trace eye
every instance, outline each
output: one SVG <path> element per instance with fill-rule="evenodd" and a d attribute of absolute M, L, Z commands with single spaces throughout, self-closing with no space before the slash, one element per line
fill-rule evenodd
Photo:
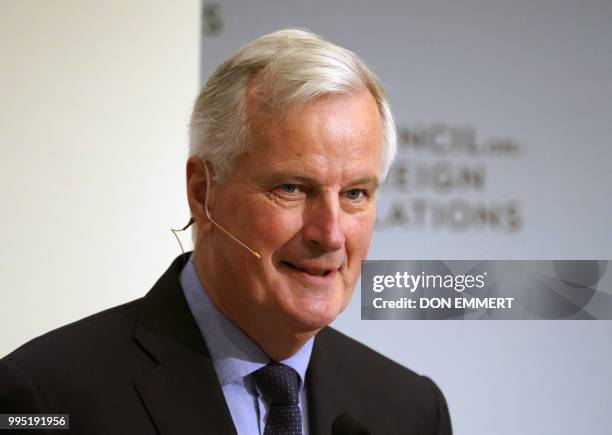
<path fill-rule="evenodd" d="M 367 195 L 366 194 L 363 189 L 351 189 L 347 191 L 346 192 L 346 196 L 349 200 L 354 201 L 358 201 L 363 199 Z"/>
<path fill-rule="evenodd" d="M 274 194 L 278 197 L 287 200 L 295 200 L 302 199 L 305 193 L 305 187 L 299 184 L 289 183 L 281 184 L 274 188 Z"/>
<path fill-rule="evenodd" d="M 284 184 L 278 187 L 283 192 L 288 194 L 292 194 L 298 191 L 298 186 L 295 184 Z"/>

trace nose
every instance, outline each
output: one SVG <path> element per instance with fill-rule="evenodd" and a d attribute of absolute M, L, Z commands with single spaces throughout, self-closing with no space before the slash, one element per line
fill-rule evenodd
<path fill-rule="evenodd" d="M 304 210 L 304 226 L 302 232 L 306 242 L 317 245 L 326 252 L 335 251 L 342 249 L 345 243 L 345 237 L 341 222 L 342 216 L 342 211 L 339 200 L 337 195 L 330 194 L 312 200 Z"/>

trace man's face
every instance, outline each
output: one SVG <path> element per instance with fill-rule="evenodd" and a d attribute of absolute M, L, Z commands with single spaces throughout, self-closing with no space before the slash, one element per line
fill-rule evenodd
<path fill-rule="evenodd" d="M 259 328 L 263 334 L 274 332 L 274 328 L 288 327 L 297 333 L 315 331 L 330 323 L 347 305 L 360 273 L 361 262 L 367 256 L 376 210 L 376 193 L 381 161 L 382 125 L 375 101 L 369 92 L 363 91 L 348 95 L 329 95 L 309 104 L 284 121 L 251 109 L 250 151 L 237 161 L 228 180 L 211 188 L 209 206 L 212 218 L 260 255 L 259 260 L 217 228 L 210 225 L 203 242 L 203 252 L 198 261 L 202 263 L 205 284 L 217 306 L 244 330 Z"/>

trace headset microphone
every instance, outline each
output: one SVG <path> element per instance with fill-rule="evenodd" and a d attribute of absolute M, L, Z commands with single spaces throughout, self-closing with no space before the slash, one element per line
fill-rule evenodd
<path fill-rule="evenodd" d="M 208 219 L 228 236 L 240 245 L 246 249 L 257 258 L 261 260 L 261 255 L 257 252 L 252 249 L 233 235 L 227 230 L 222 226 L 215 221 L 211 216 L 208 207 L 208 194 L 210 190 L 210 178 L 208 169 L 206 161 L 203 161 L 206 174 L 207 188 L 205 196 L 205 202 L 204 206 L 206 215 Z"/>
<path fill-rule="evenodd" d="M 208 169 L 206 161 L 203 161 L 206 175 L 207 187 L 204 206 L 206 215 L 208 219 L 228 236 L 236 242 L 247 250 L 258 259 L 261 259 L 261 255 L 257 252 L 252 249 L 233 235 L 227 230 L 222 226 L 215 221 L 211 216 L 208 207 L 208 193 L 210 189 L 210 178 Z M 184 231 L 194 223 L 195 223 L 195 219 L 191 217 L 187 224 L 180 230 L 176 229 L 171 229 L 171 230 L 178 242 L 184 255 L 183 247 L 176 233 L 176 232 L 180 231 Z"/>

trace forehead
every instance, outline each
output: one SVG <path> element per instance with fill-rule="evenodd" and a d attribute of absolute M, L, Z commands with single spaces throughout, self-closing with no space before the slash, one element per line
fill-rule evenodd
<path fill-rule="evenodd" d="M 263 110 L 250 109 L 250 131 L 251 147 L 247 158 L 252 165 L 256 164 L 259 171 L 273 172 L 278 171 L 302 171 L 311 176 L 319 176 L 327 180 L 343 181 L 347 178 L 356 177 L 368 177 L 377 179 L 379 175 L 383 140 L 382 123 L 375 100 L 366 89 L 349 94 L 333 94 L 324 96 L 299 108 L 284 116 L 278 116 Z"/>

